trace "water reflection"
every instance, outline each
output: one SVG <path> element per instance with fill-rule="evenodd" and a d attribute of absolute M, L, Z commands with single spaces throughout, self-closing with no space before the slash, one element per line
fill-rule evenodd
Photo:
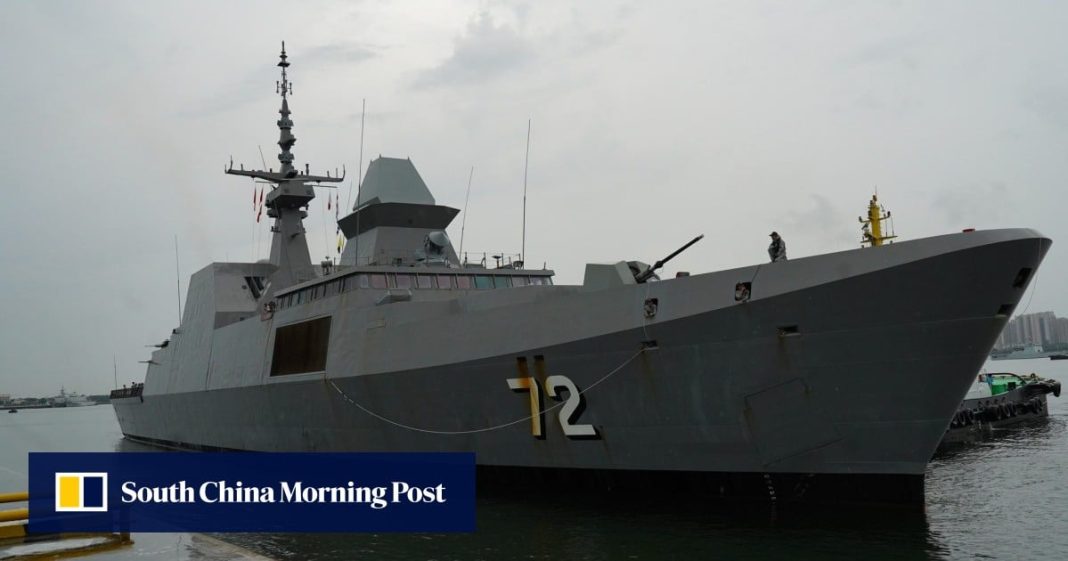
<path fill-rule="evenodd" d="M 340 560 L 357 558 L 462 560 L 485 559 L 557 559 L 576 560 L 738 558 L 753 559 L 854 559 L 859 555 L 879 559 L 942 559 L 947 550 L 932 538 L 924 512 L 880 509 L 805 508 L 797 509 L 749 505 L 681 505 L 676 501 L 636 504 L 618 501 L 563 499 L 542 496 L 519 500 L 511 498 L 480 498 L 478 505 L 478 530 L 472 534 L 420 534 L 239 535 L 226 538 L 265 554 L 284 559 Z"/>

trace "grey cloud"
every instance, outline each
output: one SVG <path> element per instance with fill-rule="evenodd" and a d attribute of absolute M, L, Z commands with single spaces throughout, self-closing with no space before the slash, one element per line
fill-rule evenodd
<path fill-rule="evenodd" d="M 1023 105 L 1034 114 L 1041 122 L 1051 124 L 1062 129 L 1068 129 L 1068 88 L 1048 87 L 1031 92 L 1025 99 Z"/>
<path fill-rule="evenodd" d="M 1013 200 L 1005 183 L 998 181 L 993 181 L 983 185 L 971 185 L 953 189 L 942 189 L 935 192 L 933 203 L 936 209 L 946 217 L 949 223 L 956 225 L 966 222 L 970 223 L 982 223 L 997 222 L 999 217 L 1003 216 L 1009 212 L 1014 204 Z"/>
<path fill-rule="evenodd" d="M 807 208 L 795 210 L 780 216 L 777 223 L 782 225 L 779 231 L 810 232 L 832 247 L 837 244 L 847 244 L 859 240 L 859 223 L 856 223 L 856 231 L 850 229 L 851 223 L 833 220 L 829 218 L 843 216 L 842 212 L 835 207 L 828 198 L 818 194 L 811 194 L 810 198 L 812 205 Z"/>
<path fill-rule="evenodd" d="M 910 70 L 916 70 L 920 64 L 920 58 L 915 54 L 922 42 L 916 35 L 903 35 L 882 38 L 871 42 L 853 51 L 843 59 L 843 63 L 848 66 L 859 66 L 875 64 L 896 64 Z"/>
<path fill-rule="evenodd" d="M 176 115 L 183 118 L 205 118 L 228 112 L 254 103 L 268 96 L 273 94 L 269 81 L 265 81 L 265 75 L 261 72 L 255 73 L 246 73 L 242 79 L 225 85 L 221 91 L 214 91 L 207 95 L 196 98 L 179 108 Z"/>
<path fill-rule="evenodd" d="M 436 67 L 424 71 L 416 78 L 414 85 L 418 87 L 448 84 L 471 84 L 484 82 L 516 70 L 530 63 L 535 57 L 535 51 L 530 41 L 522 36 L 513 28 L 504 24 L 498 25 L 488 13 L 480 12 L 468 24 L 463 34 L 456 39 L 452 55 Z"/>
<path fill-rule="evenodd" d="M 321 66 L 336 63 L 344 63 L 348 69 L 353 65 L 379 56 L 378 50 L 369 46 L 355 43 L 331 43 L 301 51 L 299 54 L 309 67 Z"/>

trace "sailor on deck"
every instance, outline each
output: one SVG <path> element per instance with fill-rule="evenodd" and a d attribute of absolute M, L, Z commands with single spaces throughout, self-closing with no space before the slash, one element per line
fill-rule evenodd
<path fill-rule="evenodd" d="M 772 262 L 783 261 L 787 261 L 786 248 L 785 243 L 776 231 L 770 234 L 772 241 L 768 248 L 768 252 Z"/>

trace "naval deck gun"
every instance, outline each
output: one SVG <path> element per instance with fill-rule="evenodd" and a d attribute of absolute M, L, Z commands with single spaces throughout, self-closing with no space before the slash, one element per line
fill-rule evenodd
<path fill-rule="evenodd" d="M 701 234 L 691 240 L 664 258 L 658 261 L 652 266 L 647 266 L 643 269 L 635 265 L 628 264 L 633 272 L 637 283 L 643 283 L 656 277 L 655 271 L 663 267 L 669 261 L 702 239 L 705 235 Z"/>

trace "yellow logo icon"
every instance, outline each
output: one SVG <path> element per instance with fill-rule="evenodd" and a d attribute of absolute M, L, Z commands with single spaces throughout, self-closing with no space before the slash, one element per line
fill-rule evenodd
<path fill-rule="evenodd" d="M 97 472 L 89 473 L 80 472 L 76 473 L 55 473 L 55 512 L 102 512 L 107 511 L 107 472 Z"/>

